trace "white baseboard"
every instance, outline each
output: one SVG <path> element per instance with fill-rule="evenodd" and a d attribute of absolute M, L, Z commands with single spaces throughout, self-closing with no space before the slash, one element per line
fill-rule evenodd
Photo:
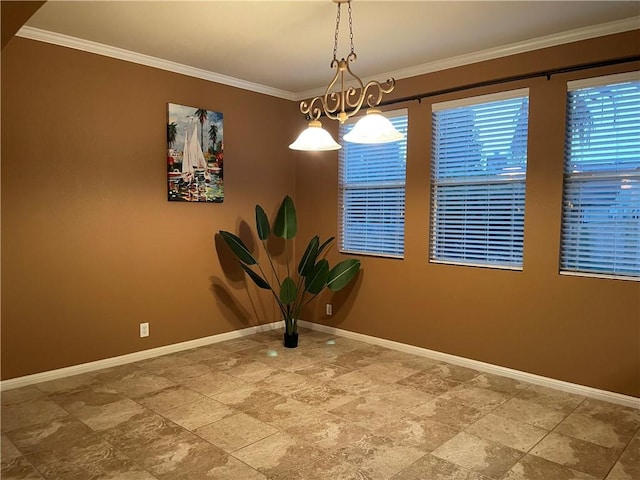
<path fill-rule="evenodd" d="M 640 409 L 640 398 L 603 390 L 542 376 L 470 359 L 423 348 L 341 329 L 334 327 L 298 320 L 299 325 L 309 329 L 337 335 L 415 355 L 422 356 L 481 371 L 510 378 L 521 381 L 591 398 L 605 401 L 633 408 Z"/>
<path fill-rule="evenodd" d="M 224 333 L 169 345 L 86 363 L 58 369 L 6 380 L 0 382 L 0 392 L 52 380 L 80 374 L 139 361 L 164 355 L 246 336 L 261 332 L 283 327 L 284 321 L 279 321 Z"/>
<path fill-rule="evenodd" d="M 629 407 L 640 409 L 640 398 L 607 391 L 512 369 L 406 344 L 319 324 L 298 320 L 299 325 L 309 329 L 333 334 L 411 354 L 422 356 L 525 382 Z M 0 392 L 39 383 L 143 360 L 198 347 L 217 343 L 283 327 L 283 322 L 279 321 L 192 340 L 124 355 L 2 381 L 0 383 Z"/>

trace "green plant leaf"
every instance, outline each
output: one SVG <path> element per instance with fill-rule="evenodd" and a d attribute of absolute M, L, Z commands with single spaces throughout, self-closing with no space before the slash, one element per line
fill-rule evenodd
<path fill-rule="evenodd" d="M 327 286 L 330 290 L 335 292 L 340 290 L 353 280 L 360 268 L 360 260 L 354 259 L 348 259 L 339 263 L 330 271 Z"/>
<path fill-rule="evenodd" d="M 318 255 L 327 247 L 329 246 L 331 242 L 335 239 L 335 237 L 331 237 L 328 239 L 321 245 L 320 246 L 318 250 Z"/>
<path fill-rule="evenodd" d="M 241 268 L 245 271 L 259 288 L 270 290 L 271 288 L 268 282 L 262 277 L 255 272 L 250 268 L 244 264 L 240 263 Z"/>
<path fill-rule="evenodd" d="M 273 232 L 278 238 L 289 239 L 295 237 L 297 230 L 297 220 L 295 208 L 293 201 L 290 196 L 287 195 L 282 202 L 277 213 L 274 225 Z"/>
<path fill-rule="evenodd" d="M 225 231 L 220 231 L 219 233 L 233 252 L 240 260 L 242 262 L 247 265 L 253 265 L 258 263 L 241 239 L 235 235 L 229 232 Z"/>
<path fill-rule="evenodd" d="M 319 237 L 315 235 L 310 241 L 304 253 L 301 258 L 298 268 L 298 273 L 303 276 L 306 276 L 309 271 L 313 268 L 318 252 Z"/>
<path fill-rule="evenodd" d="M 280 301 L 285 305 L 289 305 L 293 303 L 297 295 L 297 289 L 296 285 L 294 281 L 291 277 L 286 277 L 283 281 L 280 290 Z"/>
<path fill-rule="evenodd" d="M 330 270 L 328 261 L 325 259 L 321 259 L 313 268 L 309 274 L 305 278 L 305 289 L 315 295 L 321 292 L 323 288 L 327 285 Z"/>
<path fill-rule="evenodd" d="M 261 240 L 265 240 L 269 238 L 270 234 L 270 228 L 268 219 L 264 211 L 260 205 L 256 205 L 255 209 L 256 219 L 256 228 L 258 236 Z"/>

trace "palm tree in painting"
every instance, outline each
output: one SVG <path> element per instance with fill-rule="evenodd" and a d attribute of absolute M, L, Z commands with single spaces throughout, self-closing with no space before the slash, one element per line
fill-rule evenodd
<path fill-rule="evenodd" d="M 198 119 L 201 125 L 200 134 L 201 132 L 201 140 L 200 145 L 203 150 L 204 150 L 203 136 L 204 124 L 205 120 L 206 120 L 208 115 L 208 111 L 204 109 L 196 109 L 195 114 L 195 115 Z"/>
<path fill-rule="evenodd" d="M 209 131 L 209 140 L 211 141 L 213 148 L 215 154 L 215 149 L 217 141 L 218 132 L 218 128 L 216 124 L 213 122 L 210 126 Z"/>
<path fill-rule="evenodd" d="M 177 135 L 177 124 L 174 122 L 167 124 L 167 142 L 169 146 L 169 148 L 172 148 L 175 143 Z"/>

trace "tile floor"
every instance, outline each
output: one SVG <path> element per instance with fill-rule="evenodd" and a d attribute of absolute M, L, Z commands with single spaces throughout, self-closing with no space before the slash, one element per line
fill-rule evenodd
<path fill-rule="evenodd" d="M 299 349 L 284 350 L 281 331 L 271 331 L 127 365 L 2 392 L 1 479 L 95 480 L 100 479 L 137 480 L 165 479 L 186 480 L 330 479 L 527 480 L 640 480 L 640 411 L 528 384 L 315 331 L 301 331 Z"/>

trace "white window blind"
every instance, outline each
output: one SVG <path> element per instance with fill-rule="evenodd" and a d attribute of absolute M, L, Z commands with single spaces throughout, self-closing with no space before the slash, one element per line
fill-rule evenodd
<path fill-rule="evenodd" d="M 343 136 L 351 130 L 357 118 L 340 126 L 340 142 L 343 148 L 339 151 L 339 223 L 340 251 L 402 258 L 404 253 L 404 227 L 405 191 L 408 116 L 407 109 L 383 113 L 399 131 L 405 135 L 405 139 L 398 142 L 382 144 L 359 144 L 342 141 Z"/>
<path fill-rule="evenodd" d="M 518 269 L 522 268 L 528 125 L 528 89 L 523 89 L 433 105 L 432 117 L 432 182 L 430 260 L 436 262 Z"/>
<path fill-rule="evenodd" d="M 561 272 L 566 273 L 603 275 L 640 280 L 640 71 L 631 73 L 568 83 L 564 178 L 564 190 L 561 251 Z"/>

